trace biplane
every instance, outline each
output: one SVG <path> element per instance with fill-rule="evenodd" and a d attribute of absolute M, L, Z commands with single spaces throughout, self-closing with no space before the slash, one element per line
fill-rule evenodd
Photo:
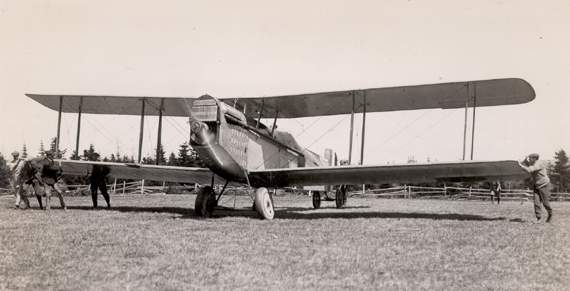
<path fill-rule="evenodd" d="M 407 86 L 364 89 L 267 97 L 242 97 L 218 98 L 207 95 L 195 98 L 116 96 L 44 94 L 25 94 L 30 98 L 51 109 L 58 111 L 58 146 L 62 113 L 78 113 L 76 152 L 79 144 L 81 113 L 94 114 L 141 115 L 138 163 L 132 164 L 63 160 L 58 160 L 67 175 L 85 175 L 93 164 L 104 164 L 111 168 L 110 175 L 116 178 L 152 180 L 202 184 L 195 200 L 194 212 L 198 216 L 206 217 L 211 215 L 229 183 L 249 186 L 256 211 L 265 219 L 274 219 L 274 207 L 270 190 L 284 187 L 363 184 L 439 182 L 452 181 L 491 181 L 524 178 L 526 174 L 515 161 L 462 161 L 443 163 L 422 163 L 391 165 L 332 165 L 316 154 L 299 145 L 291 134 L 276 129 L 277 120 L 329 115 L 351 114 L 350 145 L 352 154 L 352 137 L 354 113 L 363 113 L 363 139 L 366 113 L 423 109 L 453 109 L 477 107 L 522 104 L 532 101 L 536 95 L 531 85 L 523 79 L 510 78 Z M 160 144 L 162 116 L 186 117 L 190 119 L 190 144 L 206 168 L 192 168 L 140 164 L 144 118 L 149 115 L 159 116 L 157 150 Z M 346 187 L 339 187 L 334 196 L 338 207 L 346 202 Z M 215 192 L 214 180 L 225 183 L 221 191 Z M 261 118 L 273 120 L 273 124 L 269 126 L 262 123 Z M 316 192 L 312 197 L 320 199 L 320 193 Z"/>

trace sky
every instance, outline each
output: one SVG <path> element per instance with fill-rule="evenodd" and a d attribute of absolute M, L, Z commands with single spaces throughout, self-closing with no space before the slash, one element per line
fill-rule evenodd
<path fill-rule="evenodd" d="M 263 96 L 500 78 L 523 78 L 534 87 L 537 99 L 527 104 L 476 109 L 474 160 L 520 159 L 530 152 L 536 152 L 550 160 L 558 149 L 570 150 L 570 53 L 570 1 L 564 1 L 446 1 L 442 0 L 428 1 L 176 1 L 0 0 L 0 152 L 6 156 L 26 144 L 31 155 L 36 154 L 41 140 L 46 144 L 56 135 L 57 113 L 26 97 L 24 93 L 95 94 L 139 96 L 196 97 L 206 94 L 218 97 Z M 462 158 L 464 121 L 464 109 L 440 110 L 435 109 L 367 114 L 364 153 L 364 164 L 405 163 L 410 157 L 418 161 L 454 161 Z M 115 152 L 137 156 L 139 117 L 107 116 L 83 114 L 80 151 L 92 144 L 105 156 Z M 279 129 L 291 132 L 300 144 L 319 154 L 331 147 L 342 159 L 348 156 L 350 115 L 279 120 Z M 179 145 L 189 139 L 187 118 L 164 118 L 163 141 L 167 152 L 176 151 Z M 62 114 L 61 147 L 70 153 L 74 148 L 78 117 L 73 114 Z M 152 155 L 156 146 L 157 117 L 146 117 L 143 150 L 144 155 Z M 361 135 L 361 115 L 356 115 L 353 160 L 360 159 Z M 471 136 L 471 119 L 467 131 Z"/>

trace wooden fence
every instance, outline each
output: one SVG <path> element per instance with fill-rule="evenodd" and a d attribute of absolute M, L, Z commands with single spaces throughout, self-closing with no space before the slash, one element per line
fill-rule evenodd
<path fill-rule="evenodd" d="M 164 193 L 179 193 L 191 191 L 194 189 L 194 185 L 190 186 L 175 186 L 167 185 L 163 181 L 162 185 L 158 186 L 155 185 L 151 186 L 146 183 L 145 185 L 145 180 L 136 181 L 128 182 L 124 181 L 119 183 L 115 180 L 114 183 L 107 185 L 107 190 L 112 194 L 141 194 Z M 66 192 L 71 194 L 80 195 L 90 195 L 90 185 L 66 185 Z"/>
<path fill-rule="evenodd" d="M 442 199 L 489 200 L 493 197 L 490 189 L 479 188 L 443 187 L 428 187 L 405 185 L 391 188 L 366 189 L 364 193 L 361 191 L 348 192 L 350 196 L 365 196 L 381 198 L 403 198 L 412 199 L 416 198 L 427 199 Z M 150 186 L 146 185 L 144 180 L 138 181 L 117 183 L 115 179 L 114 183 L 107 185 L 109 193 L 114 194 L 140 194 L 163 193 L 187 193 L 194 192 L 196 185 L 179 185 L 175 186 L 164 183 L 159 186 Z M 507 201 L 510 200 L 532 200 L 533 195 L 531 190 L 525 189 L 503 189 L 501 193 L 501 200 Z M 67 195 L 90 195 L 90 185 L 65 185 L 64 189 Z M 556 201 L 570 201 L 570 193 L 553 192 L 551 195 L 551 200 Z M 226 190 L 229 194 L 230 192 L 242 194 L 248 191 L 243 187 L 233 187 Z M 0 195 L 10 195 L 12 190 L 5 188 L 0 188 Z M 306 194 L 307 191 L 295 191 Z"/>
<path fill-rule="evenodd" d="M 381 198 L 401 198 L 448 199 L 490 200 L 493 196 L 490 189 L 479 188 L 443 187 L 428 187 L 405 185 L 391 188 L 367 189 L 365 192 L 359 191 L 350 192 L 349 195 L 354 196 L 362 195 L 371 196 L 375 196 Z M 531 200 L 533 196 L 532 191 L 527 189 L 502 189 L 501 194 L 501 200 Z M 570 193 L 552 192 L 550 200 L 557 201 L 570 201 Z"/>

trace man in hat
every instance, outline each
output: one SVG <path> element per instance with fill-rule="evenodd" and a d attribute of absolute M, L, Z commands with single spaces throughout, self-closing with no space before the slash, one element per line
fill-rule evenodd
<path fill-rule="evenodd" d="M 92 171 L 90 177 L 90 188 L 92 196 L 93 208 L 95 209 L 98 207 L 97 198 L 98 191 L 99 189 L 106 202 L 107 208 L 111 208 L 110 199 L 109 195 L 107 191 L 106 178 L 110 172 L 110 168 L 106 165 L 102 165 L 94 164 L 92 167 Z M 97 157 L 98 159 L 98 155 L 96 153 Z"/>
<path fill-rule="evenodd" d="M 13 158 L 12 161 L 8 162 L 7 165 L 9 169 L 10 173 L 9 178 L 10 185 L 15 194 L 16 190 L 17 191 L 18 186 L 16 182 L 16 178 L 17 176 L 18 178 L 21 167 L 18 167 L 23 161 L 24 160 L 19 158 L 19 152 L 15 151 L 11 153 Z"/>
<path fill-rule="evenodd" d="M 7 165 L 11 171 L 12 171 L 14 167 L 18 164 L 21 159 L 19 159 L 19 152 L 17 151 L 15 151 L 11 154 L 13 158 L 12 161 L 8 162 Z"/>
<path fill-rule="evenodd" d="M 548 215 L 546 221 L 547 222 L 551 222 L 552 218 L 552 209 L 549 203 L 550 193 L 550 181 L 547 172 L 547 165 L 543 162 L 538 162 L 540 156 L 536 153 L 532 153 L 526 157 L 523 161 L 519 163 L 522 168 L 528 172 L 531 176 L 530 180 L 534 195 L 533 196 L 535 214 L 538 222 L 540 223 L 542 211 L 541 206 L 543 205 L 546 210 Z"/>
<path fill-rule="evenodd" d="M 500 181 L 495 181 L 491 183 L 491 202 L 494 202 L 495 197 L 497 201 L 497 204 L 500 204 L 501 194 L 502 190 L 501 183 Z"/>

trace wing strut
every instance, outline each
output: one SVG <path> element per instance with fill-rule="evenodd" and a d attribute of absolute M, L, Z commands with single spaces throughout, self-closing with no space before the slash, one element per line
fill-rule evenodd
<path fill-rule="evenodd" d="M 54 154 L 58 155 L 59 153 L 60 135 L 61 122 L 62 112 L 63 100 L 63 96 L 59 96 L 59 104 L 58 115 L 57 130 L 56 145 L 56 149 L 55 147 L 56 153 Z"/>
<path fill-rule="evenodd" d="M 275 114 L 274 120 L 271 132 L 271 135 L 274 136 L 274 132 L 276 128 L 276 124 L 279 112 L 279 110 L 277 110 L 276 109 Z"/>
<path fill-rule="evenodd" d="M 139 136 L 138 155 L 138 160 L 137 158 L 138 163 L 141 163 L 142 155 L 143 134 L 144 127 L 145 111 L 145 98 L 141 99 L 141 109 L 140 128 Z"/>
<path fill-rule="evenodd" d="M 352 102 L 352 108 L 351 112 L 350 129 L 349 146 L 349 150 L 348 163 L 351 164 L 352 156 L 353 135 L 354 126 L 354 122 L 355 102 L 355 95 L 354 91 L 351 92 Z"/>
<path fill-rule="evenodd" d="M 363 164 L 364 156 L 365 131 L 366 121 L 367 106 L 366 101 L 366 92 L 362 90 L 362 120 L 361 139 L 361 143 L 360 160 L 359 164 L 361 165 Z M 351 92 L 352 102 L 351 118 L 350 127 L 349 146 L 348 165 L 352 164 L 352 150 L 353 146 L 354 124 L 355 103 L 356 95 L 356 91 Z"/>
<path fill-rule="evenodd" d="M 362 124 L 361 144 L 361 150 L 360 165 L 364 164 L 363 163 L 364 155 L 364 151 L 365 133 L 366 113 L 366 93 L 367 92 L 363 91 L 363 114 L 362 119 L 363 117 Z"/>
<path fill-rule="evenodd" d="M 83 97 L 80 97 L 80 99 L 78 107 L 78 111 L 77 130 L 76 137 L 75 152 L 76 158 L 79 159 L 79 145 L 80 137 L 81 123 L 82 111 Z"/>
<path fill-rule="evenodd" d="M 363 91 L 363 117 L 362 124 L 361 145 L 361 150 L 360 165 L 363 165 L 364 155 L 365 134 L 366 114 L 366 91 Z M 365 184 L 362 184 L 362 194 L 365 194 Z M 342 195 L 344 196 L 343 201 L 344 199 L 343 204 L 346 203 L 346 192 Z M 346 188 L 341 188 L 341 191 L 346 191 Z"/>
<path fill-rule="evenodd" d="M 162 148 L 161 142 L 162 126 L 162 121 L 164 106 L 164 98 L 161 98 L 159 112 L 158 129 L 157 138 L 156 157 L 156 165 L 159 165 Z"/>
<path fill-rule="evenodd" d="M 466 154 L 466 146 L 467 130 L 468 112 L 469 102 L 470 101 L 466 100 L 465 105 L 464 129 L 463 142 L 463 151 L 462 160 L 465 160 Z"/>
<path fill-rule="evenodd" d="M 477 86 L 473 85 L 473 98 L 474 102 L 473 109 L 472 130 L 472 134 L 471 151 L 471 160 L 473 160 L 474 154 L 474 145 L 475 139 L 474 141 L 475 135 L 475 119 L 476 115 L 477 101 L 476 87 Z"/>

